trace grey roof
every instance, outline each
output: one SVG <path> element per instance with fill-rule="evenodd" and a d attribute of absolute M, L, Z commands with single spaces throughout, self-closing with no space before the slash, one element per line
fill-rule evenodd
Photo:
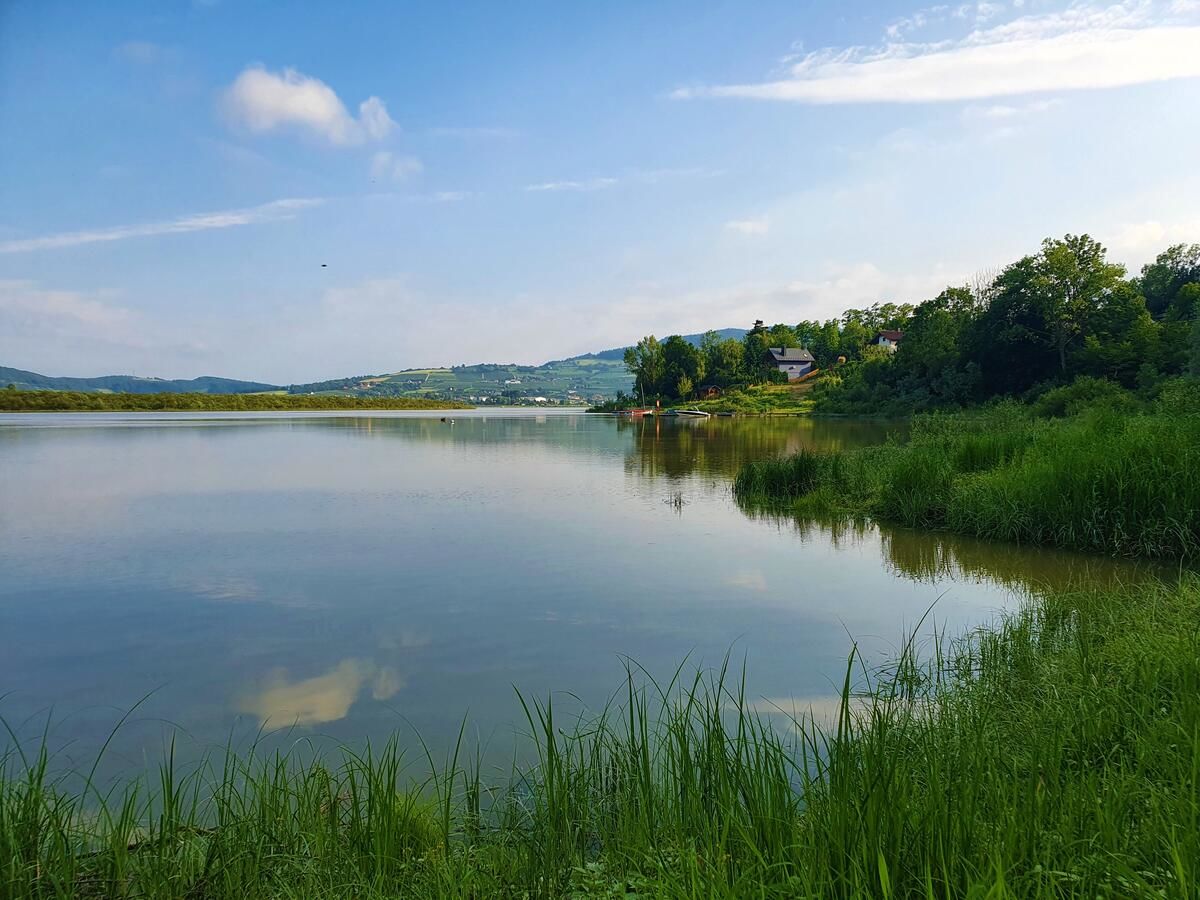
<path fill-rule="evenodd" d="M 807 350 L 802 348 L 768 348 L 768 351 L 771 355 L 774 361 L 781 364 L 815 362 L 813 355 Z"/>

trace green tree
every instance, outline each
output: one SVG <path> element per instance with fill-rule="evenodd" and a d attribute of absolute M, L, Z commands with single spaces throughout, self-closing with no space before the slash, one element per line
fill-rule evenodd
<path fill-rule="evenodd" d="M 742 342 L 733 338 L 721 339 L 717 332 L 709 331 L 702 337 L 700 349 L 704 364 L 704 380 L 725 387 L 744 380 L 743 365 L 744 352 Z"/>
<path fill-rule="evenodd" d="M 811 345 L 810 349 L 820 367 L 825 368 L 834 365 L 838 356 L 842 354 L 841 334 L 837 320 L 828 320 L 819 328 Z"/>
<path fill-rule="evenodd" d="M 1034 282 L 1031 286 L 1034 303 L 1038 305 L 1058 358 L 1060 372 L 1066 374 L 1068 351 L 1073 343 L 1081 338 L 1088 314 L 1094 307 L 1103 302 L 1122 281 L 1126 272 L 1123 266 L 1107 262 L 1105 248 L 1087 234 L 1078 236 L 1067 235 L 1061 240 L 1046 239 L 1036 261 Z"/>
<path fill-rule="evenodd" d="M 742 367 L 747 379 L 753 383 L 761 383 L 766 379 L 768 370 L 765 361 L 768 346 L 770 346 L 766 331 L 759 332 L 753 331 L 746 335 L 743 341 L 743 362 Z"/>
<path fill-rule="evenodd" d="M 960 343 L 963 331 L 974 315 L 975 303 L 972 293 L 965 287 L 947 289 L 933 299 L 917 305 L 906 325 L 904 338 L 896 353 L 896 364 L 903 373 L 932 379 L 937 377 L 948 368 L 958 365 L 961 353 Z"/>
<path fill-rule="evenodd" d="M 1122 281 L 1088 313 L 1084 338 L 1077 356 L 1079 373 L 1111 378 L 1131 387 L 1140 377 L 1144 382 L 1147 377 L 1146 364 L 1163 362 L 1169 366 L 1171 361 L 1165 360 L 1160 344 L 1161 325 L 1150 316 L 1143 297 L 1132 283 Z"/>
<path fill-rule="evenodd" d="M 678 335 L 671 335 L 662 344 L 663 364 L 664 368 L 662 393 L 677 397 L 690 395 L 693 385 L 700 382 L 704 376 L 704 363 L 702 354 L 695 346 Z M 686 379 L 687 393 L 680 393 L 680 386 Z"/>
<path fill-rule="evenodd" d="M 839 341 L 840 353 L 850 359 L 860 359 L 864 358 L 864 352 L 879 329 L 872 328 L 863 321 L 854 318 L 844 322 L 840 330 Z"/>
<path fill-rule="evenodd" d="M 1172 307 L 1181 290 L 1188 285 L 1200 283 L 1200 244 L 1176 244 L 1159 254 L 1154 262 L 1144 266 L 1138 281 L 1148 309 L 1155 318 L 1161 318 L 1172 313 Z M 1188 315 L 1175 311 L 1175 317 L 1186 320 Z"/>
<path fill-rule="evenodd" d="M 1197 315 L 1194 320 L 1191 331 L 1190 350 L 1188 366 L 1189 373 L 1193 376 L 1200 378 L 1200 315 Z"/>
<path fill-rule="evenodd" d="M 665 361 L 662 346 L 652 334 L 640 340 L 634 347 L 627 348 L 624 354 L 624 363 L 629 372 L 635 376 L 635 393 L 656 398 L 664 393 Z"/>

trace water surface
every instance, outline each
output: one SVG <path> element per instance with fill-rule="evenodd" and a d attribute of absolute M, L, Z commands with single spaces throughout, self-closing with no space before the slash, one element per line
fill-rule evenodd
<path fill-rule="evenodd" d="M 769 704 L 821 704 L 835 692 L 853 639 L 876 653 L 897 645 L 932 605 L 935 622 L 953 631 L 986 621 L 1036 583 L 1134 575 L 1129 566 L 1088 557 L 866 526 L 835 526 L 744 514 L 732 500 L 729 483 L 741 462 L 805 448 L 845 448 L 884 440 L 889 425 L 798 418 L 624 421 L 576 413 L 454 412 L 452 424 L 431 413 L 55 414 L 0 416 L 0 713 L 26 735 L 50 717 L 65 759 L 87 759 L 122 713 L 150 693 L 114 742 L 115 758 L 131 765 L 158 752 L 165 732 L 178 727 L 196 748 L 282 726 L 354 742 L 412 726 L 438 746 L 454 735 L 463 716 L 496 747 L 507 746 L 520 715 L 513 686 L 535 695 L 569 690 L 588 704 L 600 704 L 621 681 L 624 656 L 664 675 L 685 658 L 714 665 L 729 651 L 746 662 L 751 692 Z"/>

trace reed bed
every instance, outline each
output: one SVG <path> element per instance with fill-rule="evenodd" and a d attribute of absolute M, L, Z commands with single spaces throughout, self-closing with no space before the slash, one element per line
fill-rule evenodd
<path fill-rule="evenodd" d="M 917 418 L 909 442 L 838 453 L 802 453 L 794 457 L 744 465 L 734 483 L 735 496 L 747 507 L 789 507 L 798 512 L 851 513 L 920 528 L 942 529 L 986 538 L 1057 546 L 1129 557 L 1194 558 L 1200 555 L 1200 415 L 1157 412 L 1134 415 L 1101 407 L 1066 420 L 1039 420 L 1017 406 L 1000 406 L 986 412 L 932 415 Z"/>
<path fill-rule="evenodd" d="M 909 642 L 895 662 L 874 669 L 852 654 L 833 713 L 767 707 L 746 694 L 743 674 L 724 666 L 657 683 L 631 664 L 623 689 L 596 716 L 564 720 L 553 699 L 524 700 L 532 761 L 489 787 L 460 741 L 448 759 L 406 758 L 397 741 L 324 755 L 225 749 L 184 773 L 168 753 L 157 772 L 129 783 L 98 784 L 93 773 L 56 774 L 44 747 L 8 750 L 0 762 L 0 897 L 266 897 L 921 897 L 1194 897 L 1200 888 L 1200 582 L 1189 577 L 1177 585 L 1051 594 L 988 628 L 958 637 Z"/>

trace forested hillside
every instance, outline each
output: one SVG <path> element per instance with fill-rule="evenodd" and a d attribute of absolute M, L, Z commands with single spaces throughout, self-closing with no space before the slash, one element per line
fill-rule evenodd
<path fill-rule="evenodd" d="M 703 383 L 729 391 L 781 378 L 764 359 L 767 346 L 809 349 L 821 376 L 812 393 L 818 412 L 905 414 L 931 408 L 969 406 L 1003 395 L 1031 399 L 1082 378 L 1076 392 L 1134 391 L 1150 399 L 1173 377 L 1200 374 L 1200 244 L 1171 246 L 1134 276 L 1108 258 L 1105 248 L 1088 235 L 1068 235 L 1061 239 L 1046 239 L 1038 251 L 968 285 L 949 286 L 935 297 L 916 303 L 883 302 L 824 321 L 807 320 L 755 330 L 739 340 L 709 333 L 697 347 L 675 335 L 660 341 L 650 335 L 626 352 L 626 363 L 635 376 L 635 395 L 672 400 L 690 399 Z"/>

